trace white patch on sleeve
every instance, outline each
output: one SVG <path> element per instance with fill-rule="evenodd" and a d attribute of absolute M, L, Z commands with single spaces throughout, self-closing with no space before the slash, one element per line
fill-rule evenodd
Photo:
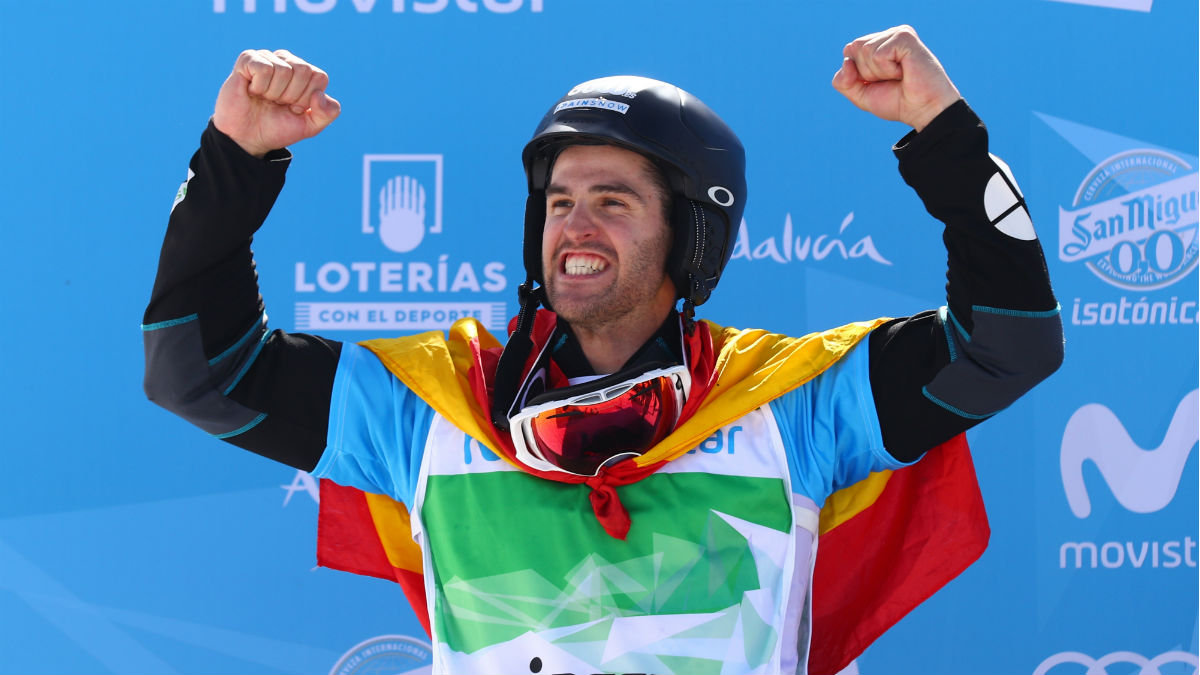
<path fill-rule="evenodd" d="M 186 196 L 189 182 L 195 175 L 193 171 L 189 166 L 187 178 L 179 187 L 171 208 L 171 212 L 173 212 L 176 206 L 184 200 Z"/>
<path fill-rule="evenodd" d="M 988 219 L 994 222 L 998 217 L 1017 203 L 1018 199 L 998 171 L 991 177 L 986 186 L 984 195 L 985 209 Z"/>
<path fill-rule="evenodd" d="M 997 218 L 1013 207 L 1022 196 L 1010 169 L 1006 163 L 994 155 L 989 155 L 1000 170 L 992 176 L 985 187 L 984 202 L 985 212 L 998 230 L 1011 237 L 1026 241 L 1036 239 L 1036 234 L 1027 211 L 1023 206 L 1012 211 L 997 222 Z"/>

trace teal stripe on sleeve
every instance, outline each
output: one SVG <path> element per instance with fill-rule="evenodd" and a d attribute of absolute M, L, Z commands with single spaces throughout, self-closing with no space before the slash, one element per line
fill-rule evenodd
<path fill-rule="evenodd" d="M 246 432 L 253 428 L 263 421 L 267 417 L 267 413 L 261 413 L 250 422 L 238 429 L 228 432 L 220 434 L 213 434 L 212 437 L 219 439 L 224 439 L 236 436 Z"/>
<path fill-rule="evenodd" d="M 951 323 L 964 340 L 969 343 L 971 340 L 971 336 L 959 322 L 952 312 L 946 306 L 946 317 L 948 317 Z"/>
<path fill-rule="evenodd" d="M 265 313 L 262 313 L 247 333 L 240 338 L 231 346 L 220 354 L 208 361 L 209 366 L 214 365 L 239 349 L 262 327 L 265 326 L 266 318 Z"/>
<path fill-rule="evenodd" d="M 1047 318 L 1057 316 L 1061 311 L 1061 304 L 1057 304 L 1055 308 L 1051 310 L 1041 311 L 1027 311 L 988 307 L 989 306 L 973 305 L 971 310 L 1000 315 L 1028 318 Z"/>
<path fill-rule="evenodd" d="M 227 396 L 233 390 L 248 371 L 265 345 L 265 343 L 270 336 L 269 332 L 263 335 L 254 351 L 239 371 L 231 383 L 222 393 Z"/>
<path fill-rule="evenodd" d="M 141 324 L 141 331 L 148 332 L 186 323 L 197 320 L 199 315 L 194 313 L 180 318 L 147 324 Z"/>
<path fill-rule="evenodd" d="M 958 356 L 949 319 L 949 311 L 947 307 L 943 306 L 939 311 L 939 317 L 942 322 L 943 330 L 948 346 L 950 362 L 954 362 Z"/>
<path fill-rule="evenodd" d="M 941 400 L 930 393 L 926 387 L 922 387 L 922 393 L 928 400 L 954 414 L 964 418 L 979 420 L 988 419 L 997 413 L 991 413 L 979 415 L 968 413 L 957 408 Z"/>

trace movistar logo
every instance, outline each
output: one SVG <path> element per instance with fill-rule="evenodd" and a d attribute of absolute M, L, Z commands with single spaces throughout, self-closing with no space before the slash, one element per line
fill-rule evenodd
<path fill-rule="evenodd" d="M 1184 466 L 1199 437 L 1197 408 L 1200 401 L 1200 390 L 1193 390 L 1179 403 L 1158 447 L 1147 450 L 1135 443 L 1123 424 L 1111 410 L 1102 404 L 1094 403 L 1083 406 L 1071 416 L 1064 431 L 1061 448 L 1060 465 L 1064 489 L 1071 509 L 1077 518 L 1087 518 L 1091 512 L 1091 503 L 1083 477 L 1083 463 L 1089 460 L 1094 462 L 1117 501 L 1128 510 L 1137 513 L 1151 513 L 1164 508 L 1174 497 L 1180 483 Z"/>

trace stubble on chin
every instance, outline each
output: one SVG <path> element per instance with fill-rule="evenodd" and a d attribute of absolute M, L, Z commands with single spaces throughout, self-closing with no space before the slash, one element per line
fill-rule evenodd
<path fill-rule="evenodd" d="M 629 312 L 630 307 L 623 307 L 613 285 L 586 296 L 575 293 L 559 293 L 555 290 L 556 286 L 553 278 L 548 285 L 547 294 L 556 314 L 577 329 L 592 330 L 601 328 L 616 321 Z"/>
<path fill-rule="evenodd" d="M 556 293 L 554 279 L 550 280 L 547 289 L 548 297 L 557 315 L 568 323 L 578 332 L 603 332 L 615 327 L 641 325 L 644 317 L 639 318 L 639 312 L 646 312 L 655 305 L 659 287 L 667 279 L 662 272 L 656 281 L 653 274 L 643 273 L 639 278 L 622 281 L 618 278 L 606 287 L 587 294 Z M 652 320 L 661 322 L 662 317 L 656 317 Z"/>

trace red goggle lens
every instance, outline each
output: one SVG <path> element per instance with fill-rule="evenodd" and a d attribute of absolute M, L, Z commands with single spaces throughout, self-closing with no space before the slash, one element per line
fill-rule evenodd
<path fill-rule="evenodd" d="M 610 400 L 584 405 L 566 405 L 537 414 L 529 419 L 527 429 L 531 432 L 538 452 L 548 461 L 567 471 L 582 475 L 595 475 L 603 464 L 613 459 L 641 455 L 668 435 L 679 417 L 680 398 L 676 394 L 675 377 L 658 377 L 648 381 L 636 383 L 626 391 Z"/>

